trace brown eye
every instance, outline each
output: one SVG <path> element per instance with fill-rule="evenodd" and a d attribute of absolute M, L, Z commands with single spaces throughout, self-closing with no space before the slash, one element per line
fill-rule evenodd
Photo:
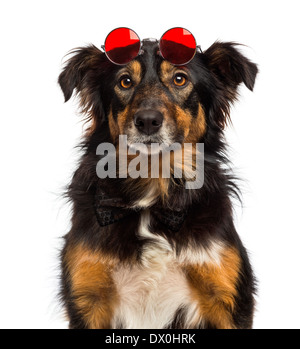
<path fill-rule="evenodd" d="M 126 76 L 126 77 L 121 78 L 120 82 L 120 86 L 124 89 L 129 89 L 133 84 L 133 83 L 130 77 Z"/>
<path fill-rule="evenodd" d="M 187 78 L 182 74 L 176 74 L 173 80 L 174 84 L 179 87 L 183 87 L 187 82 Z"/>

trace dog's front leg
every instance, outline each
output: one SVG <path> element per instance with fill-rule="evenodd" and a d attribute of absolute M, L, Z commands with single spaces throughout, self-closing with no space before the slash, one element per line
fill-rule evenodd
<path fill-rule="evenodd" d="M 71 328 L 84 328 L 97 329 L 110 328 L 115 305 L 117 304 L 118 300 L 111 274 L 113 263 L 110 258 L 81 244 L 71 245 L 67 244 L 64 249 L 62 261 L 63 267 L 63 297 L 66 305 Z"/>
<path fill-rule="evenodd" d="M 183 268 L 185 272 L 190 285 L 193 297 L 198 304 L 199 313 L 202 320 L 200 326 L 203 328 L 227 329 L 242 328 L 248 328 L 252 326 L 252 321 L 254 304 L 253 293 L 252 276 L 251 271 L 248 276 L 247 265 L 245 268 L 245 262 L 241 257 L 240 251 L 234 247 L 226 247 L 223 251 L 220 257 L 220 261 L 215 263 L 193 264 L 189 264 Z"/>

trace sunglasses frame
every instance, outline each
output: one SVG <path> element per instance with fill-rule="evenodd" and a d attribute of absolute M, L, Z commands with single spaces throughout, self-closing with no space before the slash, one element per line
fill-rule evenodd
<path fill-rule="evenodd" d="M 174 29 L 180 28 L 181 29 L 187 30 L 193 37 L 195 41 L 195 50 L 193 56 L 187 61 L 183 63 L 179 64 L 175 64 L 171 62 L 170 63 L 176 66 L 182 66 L 188 64 L 194 57 L 197 51 L 198 48 L 201 54 L 202 53 L 203 53 L 200 45 L 198 45 L 194 36 L 190 31 L 185 28 L 181 27 L 173 27 L 165 31 L 159 40 L 151 38 L 149 38 L 141 40 L 139 36 L 133 29 L 126 27 L 117 27 L 109 32 L 109 33 L 106 37 L 104 44 L 104 45 L 101 45 L 101 48 L 104 52 L 109 61 L 116 65 L 124 66 L 137 57 L 143 52 L 142 48 L 144 40 L 145 41 L 150 41 L 157 42 L 159 47 L 159 51 L 158 51 L 162 58 L 168 61 L 163 55 L 160 48 L 160 43 L 164 35 L 168 32 Z M 113 61 L 108 55 L 105 49 L 105 45 L 107 39 L 110 34 L 117 29 L 127 29 L 135 33 L 139 40 L 140 45 L 139 50 L 136 56 L 126 63 L 118 63 Z"/>

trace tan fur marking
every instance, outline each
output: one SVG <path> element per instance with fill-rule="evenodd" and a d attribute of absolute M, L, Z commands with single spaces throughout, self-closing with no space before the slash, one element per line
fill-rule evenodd
<path fill-rule="evenodd" d="M 130 62 L 127 68 L 131 74 L 130 74 L 135 83 L 135 84 L 139 84 L 141 80 L 142 71 L 141 64 L 137 61 L 133 60 L 135 61 Z"/>
<path fill-rule="evenodd" d="M 115 143 L 119 136 L 120 132 L 118 124 L 115 121 L 112 114 L 112 113 L 111 109 L 108 116 L 109 127 L 110 133 L 114 143 Z"/>
<path fill-rule="evenodd" d="M 124 134 L 124 131 L 125 125 L 128 119 L 128 116 L 130 107 L 128 104 L 125 109 L 121 112 L 118 115 L 117 122 L 119 127 L 120 133 L 120 134 Z"/>
<path fill-rule="evenodd" d="M 178 106 L 177 105 L 175 106 L 176 110 L 176 115 L 177 125 L 179 129 L 183 130 L 184 134 L 184 138 L 186 138 L 190 130 L 190 129 L 192 118 L 191 114 L 187 111 L 185 111 Z"/>
<path fill-rule="evenodd" d="M 199 103 L 199 108 L 197 117 L 193 118 L 189 112 L 182 109 L 178 106 L 176 106 L 176 117 L 178 128 L 184 131 L 184 143 L 195 143 L 199 141 L 199 140 L 204 134 L 206 130 L 206 123 L 204 111 Z"/>
<path fill-rule="evenodd" d="M 88 328 L 94 329 L 99 328 L 109 328 L 113 314 L 113 310 L 118 302 L 118 296 L 111 275 L 114 264 L 114 262 L 110 257 L 105 257 L 99 253 L 93 251 L 82 245 L 77 245 L 67 251 L 65 258 L 70 275 L 71 280 L 72 294 L 75 300 L 75 304 L 79 312 L 81 313 Z"/>
<path fill-rule="evenodd" d="M 168 62 L 164 60 L 161 64 L 161 77 L 164 82 L 165 82 L 168 77 L 172 76 L 175 69 L 176 69 L 175 66 L 174 66 Z"/>
<path fill-rule="evenodd" d="M 116 122 L 113 116 L 112 111 L 110 111 L 108 117 L 110 133 L 114 143 L 116 143 L 120 134 L 124 134 L 124 131 L 125 125 L 127 121 L 129 109 L 131 107 L 127 106 L 126 107 L 126 108 L 118 114 L 117 119 L 117 121 Z"/>
<path fill-rule="evenodd" d="M 240 263 L 240 258 L 236 248 L 227 248 L 222 254 L 220 265 L 213 264 L 195 265 L 190 265 L 183 268 L 186 272 L 187 278 L 190 284 L 193 297 L 199 302 L 199 310 L 204 319 L 218 328 L 224 329 L 227 328 L 234 328 L 232 317 L 232 312 L 235 306 L 234 298 L 237 293 L 236 286 L 239 277 Z"/>
<path fill-rule="evenodd" d="M 206 123 L 205 114 L 203 109 L 201 105 L 199 104 L 198 114 L 196 118 L 193 118 L 193 119 L 190 126 L 189 132 L 185 141 L 185 142 L 190 143 L 194 143 L 199 141 L 199 140 L 204 134 L 206 130 Z"/>
<path fill-rule="evenodd" d="M 168 192 L 169 188 L 170 180 L 166 178 L 159 178 L 159 182 L 160 190 L 162 201 L 166 200 L 168 196 Z"/>

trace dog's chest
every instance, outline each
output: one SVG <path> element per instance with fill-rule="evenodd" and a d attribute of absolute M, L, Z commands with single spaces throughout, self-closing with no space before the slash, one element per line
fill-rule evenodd
<path fill-rule="evenodd" d="M 128 265 L 119 267 L 114 273 L 113 276 L 119 297 L 119 304 L 115 311 L 113 327 L 136 328 L 160 328 L 167 327 L 174 319 L 175 315 L 180 309 L 184 309 L 186 327 L 196 324 L 198 315 L 197 306 L 191 296 L 191 292 L 186 278 L 169 244 L 164 238 L 155 236 L 148 230 L 149 220 L 149 212 L 145 211 L 142 215 L 139 230 L 139 236 L 154 239 L 154 242 L 146 245 L 142 253 L 142 263 L 139 265 Z"/>

